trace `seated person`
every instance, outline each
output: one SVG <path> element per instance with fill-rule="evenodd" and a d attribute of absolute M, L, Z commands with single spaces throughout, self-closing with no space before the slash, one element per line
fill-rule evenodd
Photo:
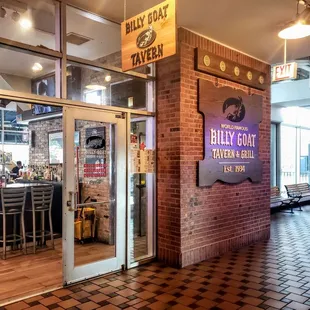
<path fill-rule="evenodd" d="M 17 166 L 16 166 L 12 169 L 11 173 L 15 174 L 17 175 L 13 177 L 16 178 L 19 176 L 19 170 L 23 168 L 22 166 L 22 162 L 21 161 L 17 161 Z"/>

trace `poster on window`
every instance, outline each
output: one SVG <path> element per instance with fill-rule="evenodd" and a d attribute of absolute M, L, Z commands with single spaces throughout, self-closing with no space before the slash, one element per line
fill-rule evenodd
<path fill-rule="evenodd" d="M 100 127 L 96 127 L 86 128 L 85 133 L 85 142 L 86 154 L 84 166 L 84 178 L 102 178 L 108 175 L 107 157 L 106 144 L 106 127 L 102 126 Z"/>
<path fill-rule="evenodd" d="M 132 149 L 131 152 L 131 173 L 154 173 L 155 171 L 155 151 L 150 149 L 143 149 L 145 150 L 137 149 Z"/>
<path fill-rule="evenodd" d="M 106 127 L 95 127 L 91 128 L 86 128 L 86 149 L 105 150 L 106 146 Z"/>
<path fill-rule="evenodd" d="M 106 162 L 106 158 L 92 157 L 87 157 L 85 161 L 84 168 L 84 177 L 87 178 L 97 178 L 106 177 L 108 173 L 108 167 Z"/>

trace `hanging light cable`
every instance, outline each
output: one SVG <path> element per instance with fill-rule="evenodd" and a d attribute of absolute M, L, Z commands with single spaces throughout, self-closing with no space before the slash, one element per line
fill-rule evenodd
<path fill-rule="evenodd" d="M 124 0 L 124 22 L 126 20 L 126 16 L 127 6 L 127 0 Z"/>

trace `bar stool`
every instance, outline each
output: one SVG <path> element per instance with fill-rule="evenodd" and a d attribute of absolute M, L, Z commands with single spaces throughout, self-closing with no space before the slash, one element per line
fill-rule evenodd
<path fill-rule="evenodd" d="M 16 242 L 20 241 L 23 246 L 21 244 L 21 249 L 23 248 L 25 253 L 26 251 L 25 224 L 24 217 L 26 195 L 26 188 L 1 188 L 1 199 L 2 205 L 0 210 L 0 214 L 3 219 L 2 238 L 0 239 L 0 243 L 3 243 L 3 251 L 2 255 L 3 259 L 6 259 L 6 249 L 7 243 L 13 243 L 13 248 L 16 248 Z M 7 216 L 13 216 L 13 233 L 9 235 L 6 234 L 7 226 Z M 19 235 L 17 234 L 16 227 L 16 219 L 18 215 L 20 218 L 20 223 L 21 227 Z"/>
<path fill-rule="evenodd" d="M 48 186 L 32 187 L 31 188 L 32 208 L 26 208 L 25 211 L 28 212 L 32 212 L 32 225 L 33 229 L 32 232 L 26 233 L 26 237 L 29 237 L 33 239 L 33 252 L 36 253 L 36 244 L 37 238 L 41 238 L 41 244 L 43 245 L 45 241 L 45 237 L 49 236 L 51 237 L 52 247 L 54 250 L 54 242 L 53 229 L 52 218 L 51 214 L 53 197 L 54 187 L 46 185 Z M 36 228 L 36 213 L 41 213 L 41 229 L 37 231 Z M 48 212 L 49 220 L 49 231 L 45 230 L 45 212 Z"/>

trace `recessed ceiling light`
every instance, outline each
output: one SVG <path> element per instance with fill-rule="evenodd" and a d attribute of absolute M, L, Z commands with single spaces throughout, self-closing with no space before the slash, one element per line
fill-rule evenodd
<path fill-rule="evenodd" d="M 18 12 L 14 11 L 11 16 L 12 20 L 15 20 L 13 21 L 18 22 L 20 19 L 20 14 Z"/>
<path fill-rule="evenodd" d="M 33 71 L 36 72 L 42 71 L 43 68 L 41 64 L 39 63 L 35 63 L 32 68 Z"/>
<path fill-rule="evenodd" d="M 110 74 L 109 74 L 105 76 L 105 80 L 106 82 L 110 82 L 112 77 L 111 76 Z"/>
<path fill-rule="evenodd" d="M 27 30 L 31 28 L 32 26 L 32 21 L 30 19 L 26 18 L 23 18 L 19 20 L 19 23 L 21 27 Z"/>

